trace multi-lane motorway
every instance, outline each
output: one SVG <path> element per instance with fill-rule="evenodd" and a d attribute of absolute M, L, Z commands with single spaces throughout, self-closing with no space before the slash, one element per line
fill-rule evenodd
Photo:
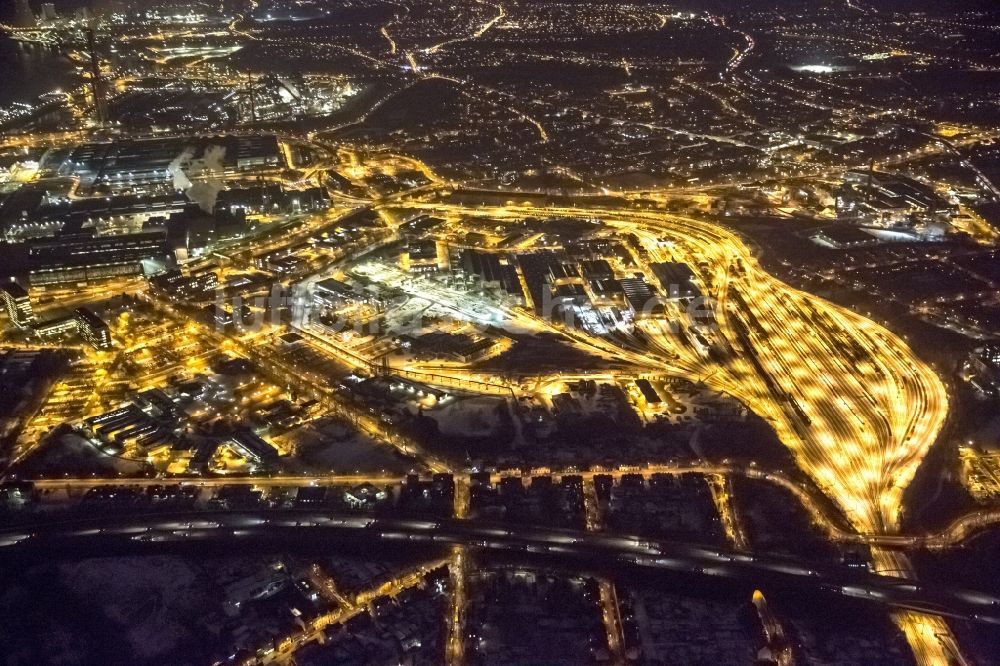
<path fill-rule="evenodd" d="M 716 547 L 583 531 L 484 523 L 466 520 L 433 520 L 374 517 L 314 510 L 268 510 L 132 515 L 34 523 L 0 531 L 0 558 L 93 554 L 109 555 L 183 550 L 188 545 L 202 552 L 208 547 L 242 553 L 251 543 L 256 551 L 271 549 L 318 551 L 346 541 L 407 547 L 467 545 L 497 552 L 590 562 L 595 564 L 741 581 L 757 586 L 802 588 L 861 600 L 893 608 L 1000 625 L 1000 599 L 984 593 L 927 585 L 841 566 L 820 565 L 777 556 L 752 555 Z"/>

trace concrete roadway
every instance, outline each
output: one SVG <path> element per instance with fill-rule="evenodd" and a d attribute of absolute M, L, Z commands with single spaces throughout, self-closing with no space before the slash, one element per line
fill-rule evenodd
<path fill-rule="evenodd" d="M 370 549 L 466 545 L 500 553 L 561 560 L 593 562 L 598 565 L 676 575 L 709 577 L 757 586 L 781 587 L 853 598 L 899 610 L 908 610 L 1000 626 L 1000 599 L 984 593 L 929 585 L 843 566 L 806 563 L 793 558 L 750 554 L 711 546 L 575 530 L 485 523 L 476 521 L 387 518 L 315 510 L 277 509 L 242 511 L 202 511 L 89 518 L 36 523 L 0 531 L 0 559 L 102 556 L 192 551 L 303 550 L 326 551 L 335 543 L 361 543 Z"/>

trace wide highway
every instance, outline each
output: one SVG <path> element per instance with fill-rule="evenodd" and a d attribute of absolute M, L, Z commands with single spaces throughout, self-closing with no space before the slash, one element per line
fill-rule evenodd
<path fill-rule="evenodd" d="M 500 553 L 588 562 L 617 569 L 630 568 L 680 575 L 703 576 L 753 585 L 803 589 L 857 599 L 896 609 L 1000 625 L 1000 598 L 979 592 L 929 585 L 843 566 L 806 563 L 787 557 L 755 555 L 719 547 L 622 535 L 542 527 L 516 526 L 457 519 L 441 520 L 375 517 L 315 510 L 271 509 L 247 511 L 194 511 L 164 514 L 113 516 L 33 523 L 0 531 L 0 560 L 8 559 L 126 555 L 213 549 L 238 553 L 247 551 L 328 551 L 333 545 L 347 543 L 396 545 L 401 547 L 466 545 Z"/>

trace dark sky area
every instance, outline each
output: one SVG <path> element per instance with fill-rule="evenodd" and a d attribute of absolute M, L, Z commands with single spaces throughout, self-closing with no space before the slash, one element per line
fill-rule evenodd
<path fill-rule="evenodd" d="M 931 13 L 942 14 L 970 11 L 979 11 L 1000 13 L 1000 2 L 994 0 L 881 0 L 866 0 L 862 5 L 885 11 L 904 12 L 921 11 Z M 829 1 L 803 0 L 679 0 L 666 3 L 653 0 L 648 4 L 661 4 L 667 6 L 695 10 L 699 9 L 720 11 L 726 13 L 741 13 L 748 10 L 755 11 L 779 8 L 796 9 L 800 8 L 805 4 L 813 4 L 818 6 L 829 5 Z M 80 6 L 94 6 L 105 3 L 100 0 L 95 1 L 81 0 L 52 0 L 58 11 L 71 11 Z M 174 0 L 170 2 L 161 2 L 157 0 L 133 0 L 127 4 L 132 7 L 155 6 L 165 4 L 181 4 Z M 15 0 L 3 0 L 0 4 L 0 17 L 6 18 L 13 15 Z M 42 0 L 29 0 L 33 9 L 38 12 Z M 589 0 L 574 0 L 580 4 L 588 4 Z"/>

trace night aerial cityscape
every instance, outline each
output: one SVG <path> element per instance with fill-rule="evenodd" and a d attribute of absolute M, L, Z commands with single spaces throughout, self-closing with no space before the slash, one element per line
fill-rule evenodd
<path fill-rule="evenodd" d="M 8 0 L 0 9 L 0 663 L 11 666 L 214 665 L 342 666 L 1000 665 L 1000 3 L 984 0 Z"/>

